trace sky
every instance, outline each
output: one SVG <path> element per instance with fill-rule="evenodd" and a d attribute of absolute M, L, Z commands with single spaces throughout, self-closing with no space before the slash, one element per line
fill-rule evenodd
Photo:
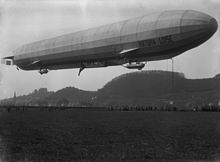
<path fill-rule="evenodd" d="M 24 44 L 60 35 L 90 28 L 118 21 L 148 14 L 159 11 L 166 10 L 190 9 L 204 12 L 216 18 L 219 23 L 220 17 L 220 0 L 191 0 L 189 1 L 183 0 L 98 0 L 0 0 L 0 58 L 13 55 L 12 51 Z M 68 86 L 73 86 L 80 89 L 87 90 L 96 90 L 102 88 L 105 84 L 121 74 L 137 71 L 138 70 L 129 70 L 121 66 L 90 69 L 85 69 L 78 77 L 78 69 L 61 70 L 51 71 L 46 75 L 41 75 L 36 71 L 17 71 L 15 66 L 10 66 L 0 65 L 0 99 L 12 97 L 15 91 L 19 95 L 27 94 L 31 92 L 35 89 L 46 88 L 51 91 L 55 91 Z M 174 58 L 174 67 L 175 71 L 184 73 L 187 78 L 205 78 L 212 77 L 220 73 L 220 34 L 219 29 L 212 38 L 200 46 Z M 160 61 L 148 62 L 143 70 L 171 70 L 172 65 L 170 60 Z"/>

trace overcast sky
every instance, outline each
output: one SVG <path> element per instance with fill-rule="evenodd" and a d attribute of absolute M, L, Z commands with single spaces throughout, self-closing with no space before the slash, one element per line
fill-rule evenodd
<path fill-rule="evenodd" d="M 63 34 L 85 29 L 126 19 L 143 15 L 162 10 L 191 9 L 201 11 L 210 14 L 219 21 L 220 19 L 220 0 L 132 0 L 0 0 L 0 57 L 12 55 L 12 51 L 24 44 L 39 40 L 56 36 Z M 78 69 L 50 71 L 47 75 L 41 75 L 36 71 L 17 71 L 15 66 L 11 67 L 0 65 L 0 99 L 13 96 L 14 91 L 19 95 L 29 93 L 38 88 L 44 87 L 54 91 L 68 86 L 72 86 L 86 90 L 96 90 L 100 88 L 113 78 L 122 74 L 137 71 L 135 70 L 129 70 L 122 67 L 112 67 L 92 69 L 87 69 L 81 73 L 81 77 L 78 77 Z M 175 71 L 183 72 L 187 78 L 203 78 L 212 77 L 220 72 L 220 35 L 219 30 L 211 39 L 200 46 L 174 58 Z M 158 61 L 148 63 L 144 70 L 171 70 L 171 61 Z"/>

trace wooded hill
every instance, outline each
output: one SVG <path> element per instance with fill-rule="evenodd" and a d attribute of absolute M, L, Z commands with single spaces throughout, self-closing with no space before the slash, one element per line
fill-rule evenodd
<path fill-rule="evenodd" d="M 37 90 L 27 95 L 16 97 L 16 104 L 22 105 L 42 105 L 75 106 L 102 106 L 125 105 L 158 105 L 156 106 L 166 105 L 171 103 L 180 106 L 185 107 L 183 106 L 189 107 L 193 105 L 200 105 L 217 104 L 220 100 L 220 75 L 216 75 L 216 76 L 212 78 L 200 79 L 188 79 L 184 77 L 184 74 L 175 72 L 174 73 L 165 71 L 143 71 L 125 74 L 124 74 L 114 79 L 109 82 L 102 88 L 97 91 L 85 91 L 72 87 L 68 87 L 55 92 L 49 92 L 44 88 Z M 1 102 L 2 104 L 9 103 L 13 103 L 13 98 L 5 100 Z"/>

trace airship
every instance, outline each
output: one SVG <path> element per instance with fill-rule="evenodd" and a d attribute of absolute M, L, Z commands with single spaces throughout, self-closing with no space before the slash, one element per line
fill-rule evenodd
<path fill-rule="evenodd" d="M 56 37 L 27 44 L 13 51 L 13 55 L 3 58 L 3 63 L 10 65 L 12 64 L 23 70 L 38 70 L 40 74 L 45 74 L 52 70 L 76 68 L 79 68 L 79 75 L 85 68 L 94 68 L 112 66 L 117 66 L 121 65 L 129 69 L 137 69 L 141 70 L 145 65 L 145 62 L 159 60 L 170 59 L 200 45 L 209 39 L 216 31 L 218 27 L 216 19 L 209 15 L 198 11 L 190 10 L 169 10 L 150 14 L 122 21 L 85 30 L 67 34 Z"/>

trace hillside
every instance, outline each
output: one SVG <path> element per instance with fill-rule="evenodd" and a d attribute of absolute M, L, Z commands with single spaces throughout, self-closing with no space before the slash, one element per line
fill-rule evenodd
<path fill-rule="evenodd" d="M 34 91 L 34 92 L 24 96 L 20 96 L 16 98 L 16 105 L 45 105 L 68 106 L 101 106 L 124 105 L 148 105 L 161 106 L 173 103 L 178 106 L 185 107 L 189 107 L 193 105 L 200 105 L 217 104 L 220 100 L 220 75 L 216 75 L 216 76 L 212 78 L 200 79 L 188 79 L 183 76 L 185 75 L 181 73 L 161 71 L 140 71 L 142 72 L 137 72 L 125 74 L 115 78 L 108 83 L 102 88 L 97 91 L 84 91 L 73 87 L 69 87 L 59 90 L 55 92 L 48 92 L 47 89 L 43 88 Z M 1 101 L 2 104 L 15 102 L 13 98 L 10 99 Z"/>
<path fill-rule="evenodd" d="M 85 91 L 72 87 L 66 87 L 66 88 L 59 90 L 46 98 L 47 102 L 53 105 L 60 105 L 65 104 L 63 105 L 80 106 L 87 106 L 91 105 L 90 100 L 91 102 L 91 98 L 95 95 L 95 92 L 89 91 Z"/>
<path fill-rule="evenodd" d="M 2 105 L 15 105 L 13 104 L 20 105 L 26 105 L 41 106 L 45 106 L 49 105 L 54 106 L 75 106 L 90 105 L 90 100 L 92 97 L 94 93 L 94 92 L 80 90 L 76 88 L 72 87 L 68 87 L 63 89 L 62 89 L 55 92 L 48 92 L 46 88 L 42 88 L 38 90 L 34 90 L 34 92 L 30 93 L 30 94 L 17 97 L 15 98 L 17 99 L 12 98 L 3 100 L 1 102 Z"/>
<path fill-rule="evenodd" d="M 176 73 L 161 71 L 143 71 L 127 74 L 125 74 L 114 79 L 108 83 L 101 89 L 97 92 L 99 102 L 104 102 L 108 105 L 109 104 L 116 104 L 148 105 L 146 104 L 155 105 L 162 105 L 171 101 L 180 105 L 193 103 L 194 104 L 202 104 L 217 103 L 220 98 L 220 79 L 219 74 L 213 78 L 201 79 L 186 79 L 182 73 Z"/>

